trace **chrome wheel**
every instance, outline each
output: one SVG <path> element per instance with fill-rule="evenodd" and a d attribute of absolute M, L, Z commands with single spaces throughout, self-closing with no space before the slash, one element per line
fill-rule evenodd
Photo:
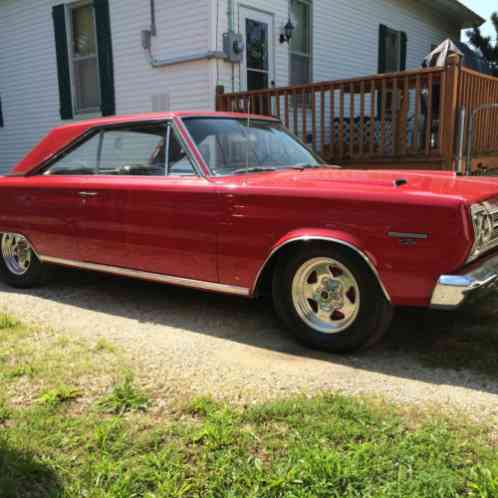
<path fill-rule="evenodd" d="M 9 233 L 2 235 L 1 244 L 2 258 L 8 270 L 14 275 L 21 276 L 27 273 L 31 266 L 32 260 L 32 251 L 31 246 L 25 237 L 21 235 Z"/>
<path fill-rule="evenodd" d="M 310 327 L 319 332 L 326 334 L 336 334 L 345 330 L 353 323 L 358 315 L 360 307 L 360 292 L 358 283 L 352 273 L 341 263 L 333 259 L 324 257 L 317 257 L 306 262 L 297 270 L 292 283 L 292 298 L 295 309 L 303 321 Z"/>

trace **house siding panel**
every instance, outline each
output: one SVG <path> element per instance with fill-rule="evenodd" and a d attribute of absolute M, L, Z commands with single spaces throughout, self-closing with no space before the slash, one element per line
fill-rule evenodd
<path fill-rule="evenodd" d="M 349 78 L 377 73 L 378 62 L 379 25 L 384 24 L 392 29 L 406 32 L 408 40 L 407 47 L 407 70 L 419 67 L 424 57 L 430 52 L 432 44 L 437 44 L 449 37 L 460 39 L 460 31 L 449 26 L 444 19 L 440 18 L 414 0 L 378 0 L 374 1 L 354 0 L 315 0 L 314 5 L 314 80 L 320 80 Z"/>
<path fill-rule="evenodd" d="M 2 98 L 5 126 L 0 129 L 0 174 L 5 172 L 12 166 L 53 127 L 61 123 L 52 15 L 52 6 L 63 2 L 55 0 L 0 0 L 0 94 Z M 138 2 L 134 0 L 110 0 L 110 11 L 113 47 L 116 102 L 116 110 L 118 114 L 153 111 L 153 101 L 166 103 L 170 110 L 187 109 L 208 109 L 214 105 L 209 85 L 209 61 L 183 64 L 157 69 L 151 67 L 141 46 L 141 30 L 148 29 L 150 22 L 149 2 Z M 158 36 L 153 39 L 153 54 L 159 59 L 207 51 L 209 27 L 209 0 L 166 0 L 156 3 L 157 13 Z"/>

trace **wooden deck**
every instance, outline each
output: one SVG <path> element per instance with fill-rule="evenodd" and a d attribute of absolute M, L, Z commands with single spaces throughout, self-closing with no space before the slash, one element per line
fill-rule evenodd
<path fill-rule="evenodd" d="M 308 85 L 281 87 L 249 92 L 226 93 L 219 87 L 217 95 L 217 110 L 247 112 L 278 116 L 284 124 L 327 161 L 357 168 L 362 167 L 384 168 L 401 167 L 421 169 L 453 169 L 457 167 L 456 157 L 462 149 L 459 142 L 460 110 L 465 107 L 467 119 L 478 106 L 498 101 L 498 78 L 489 77 L 461 67 L 458 56 L 452 56 L 446 67 L 374 75 L 346 80 L 319 82 Z M 484 156 L 498 167 L 498 108 L 478 113 L 475 123 L 475 138 L 472 148 L 474 163 Z M 464 150 L 467 145 L 468 118 L 464 124 Z"/>

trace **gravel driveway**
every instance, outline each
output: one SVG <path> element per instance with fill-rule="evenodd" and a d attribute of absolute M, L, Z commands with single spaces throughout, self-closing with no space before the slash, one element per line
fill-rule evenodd
<path fill-rule="evenodd" d="M 371 351 L 343 357 L 309 351 L 298 345 L 278 327 L 269 302 L 263 300 L 253 301 L 71 270 L 58 270 L 56 278 L 45 288 L 27 291 L 17 291 L 0 284 L 0 308 L 22 320 L 81 335 L 92 340 L 102 337 L 122 346 L 130 355 L 144 383 L 152 384 L 166 397 L 186 396 L 209 393 L 217 397 L 247 402 L 295 393 L 335 390 L 355 394 L 381 395 L 390 400 L 403 403 L 443 405 L 451 410 L 463 411 L 472 416 L 482 416 L 498 424 L 498 379 L 475 370 L 471 361 L 461 370 L 428 367 L 420 361 L 420 341 L 424 341 L 424 334 L 440 326 L 440 314 L 400 310 L 387 340 Z M 443 321 L 451 319 L 445 314 Z"/>

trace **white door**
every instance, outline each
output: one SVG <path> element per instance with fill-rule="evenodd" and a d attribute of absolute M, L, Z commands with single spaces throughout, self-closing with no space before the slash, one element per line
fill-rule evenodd
<path fill-rule="evenodd" d="M 245 44 L 245 53 L 242 68 L 241 82 L 244 90 L 255 90 L 268 88 L 274 85 L 274 20 L 273 15 L 256 10 L 244 7 L 240 7 L 239 16 L 239 29 L 244 38 Z"/>

